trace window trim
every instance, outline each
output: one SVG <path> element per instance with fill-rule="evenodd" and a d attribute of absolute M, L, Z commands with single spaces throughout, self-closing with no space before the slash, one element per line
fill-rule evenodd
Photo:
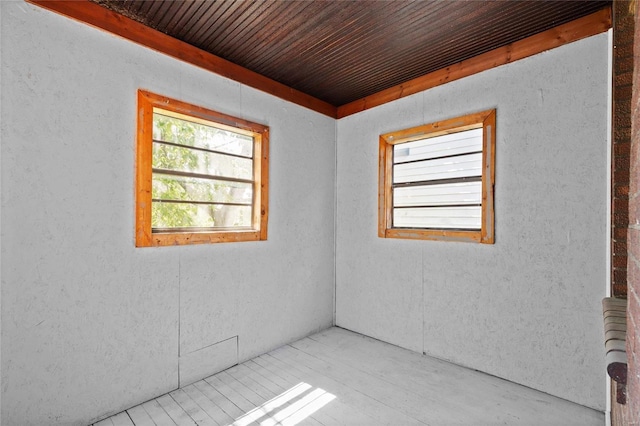
<path fill-rule="evenodd" d="M 135 205 L 136 226 L 135 231 L 135 241 L 136 247 L 164 246 L 266 240 L 268 219 L 268 193 L 269 127 L 177 100 L 138 89 L 137 130 Z M 238 132 L 248 134 L 254 137 L 254 158 L 253 169 L 254 191 L 252 229 L 230 230 L 185 231 L 153 232 L 151 224 L 152 189 L 153 107 L 187 116 L 194 121 L 203 120 L 219 124 L 221 128 L 225 128 Z"/>
<path fill-rule="evenodd" d="M 496 110 L 492 109 L 467 115 L 380 135 L 379 142 L 378 218 L 378 236 L 382 238 L 390 238 L 453 241 L 472 242 L 494 244 L 494 199 L 495 165 Z M 454 133 L 483 127 L 482 202 L 482 217 L 480 230 L 460 230 L 438 229 L 408 228 L 393 228 L 393 194 L 392 190 L 393 172 L 393 147 L 397 144 Z"/>

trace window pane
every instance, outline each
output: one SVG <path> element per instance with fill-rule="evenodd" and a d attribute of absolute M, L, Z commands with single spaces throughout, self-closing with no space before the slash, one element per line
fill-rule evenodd
<path fill-rule="evenodd" d="M 183 147 L 168 145 L 157 142 L 153 144 L 153 167 L 158 168 L 227 177 L 251 180 L 253 179 L 253 160 L 249 159 L 195 150 Z"/>
<path fill-rule="evenodd" d="M 419 161 L 414 163 L 398 164 L 393 167 L 393 183 L 401 183 L 467 177 L 482 176 L 482 153 L 478 153 L 453 157 L 430 160 Z"/>
<path fill-rule="evenodd" d="M 152 228 L 207 228 L 214 227 L 218 228 L 239 227 L 245 227 L 250 228 L 252 224 L 252 217 L 251 206 L 196 205 L 198 204 L 193 204 L 162 202 L 154 202 L 152 206 Z"/>
<path fill-rule="evenodd" d="M 242 134 L 229 131 L 218 128 L 163 115 L 159 113 L 154 113 L 153 132 L 153 139 L 185 145 L 198 147 L 221 152 L 249 157 L 253 156 L 253 138 Z"/>
<path fill-rule="evenodd" d="M 393 188 L 393 201 L 394 207 L 417 206 L 432 206 L 449 205 L 472 204 L 481 204 L 482 181 L 476 182 L 468 182 L 449 184 L 418 186 Z"/>
<path fill-rule="evenodd" d="M 482 132 L 481 128 L 466 131 L 404 143 L 394 145 L 394 163 L 399 163 L 446 156 L 463 154 L 473 152 L 481 152 L 483 148 Z"/>
<path fill-rule="evenodd" d="M 200 223 L 196 219 L 198 216 L 198 205 L 177 203 L 160 203 L 152 202 L 152 228 L 186 227 L 193 226 L 198 226 L 194 223 Z"/>
<path fill-rule="evenodd" d="M 252 223 L 252 211 L 251 206 L 234 206 L 216 205 L 214 208 L 214 215 L 216 219 L 214 227 L 251 227 Z"/>
<path fill-rule="evenodd" d="M 239 182 L 234 182 L 167 175 L 169 174 L 154 173 L 152 184 L 152 198 L 156 199 L 209 202 L 228 203 L 246 203 L 250 204 L 252 201 L 252 184 Z"/>
<path fill-rule="evenodd" d="M 393 228 L 436 228 L 459 229 L 481 229 L 481 206 L 475 207 L 454 207 L 412 208 L 397 208 L 393 210 Z"/>

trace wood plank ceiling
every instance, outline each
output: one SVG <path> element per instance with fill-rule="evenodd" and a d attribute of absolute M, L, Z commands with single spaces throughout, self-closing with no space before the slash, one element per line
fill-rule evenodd
<path fill-rule="evenodd" d="M 416 78 L 595 12 L 611 4 L 611 0 L 567 1 L 452 1 L 432 0 L 416 1 L 343 1 L 221 0 L 207 1 L 91 0 L 91 1 L 175 38 L 338 107 Z"/>

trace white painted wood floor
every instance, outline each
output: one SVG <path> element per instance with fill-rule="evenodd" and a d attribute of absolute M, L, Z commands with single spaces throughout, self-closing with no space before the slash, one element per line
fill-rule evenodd
<path fill-rule="evenodd" d="M 338 328 L 332 328 L 296 342 L 98 422 L 93 426 L 135 426 L 296 425 L 391 425 L 395 426 L 420 425 L 604 425 L 604 414 L 501 379 L 424 356 Z"/>

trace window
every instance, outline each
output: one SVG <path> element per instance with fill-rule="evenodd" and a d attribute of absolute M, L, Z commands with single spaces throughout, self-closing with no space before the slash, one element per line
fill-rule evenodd
<path fill-rule="evenodd" d="M 494 240 L 494 188 L 495 130 L 496 114 L 495 109 L 474 114 L 381 135 L 379 149 L 379 208 L 378 233 L 380 237 L 389 238 L 421 239 L 476 242 L 493 244 Z"/>
<path fill-rule="evenodd" d="M 262 240 L 267 240 L 268 192 L 268 127 L 144 91 L 138 90 L 138 122 L 136 178 L 136 243 L 137 247 Z"/>

